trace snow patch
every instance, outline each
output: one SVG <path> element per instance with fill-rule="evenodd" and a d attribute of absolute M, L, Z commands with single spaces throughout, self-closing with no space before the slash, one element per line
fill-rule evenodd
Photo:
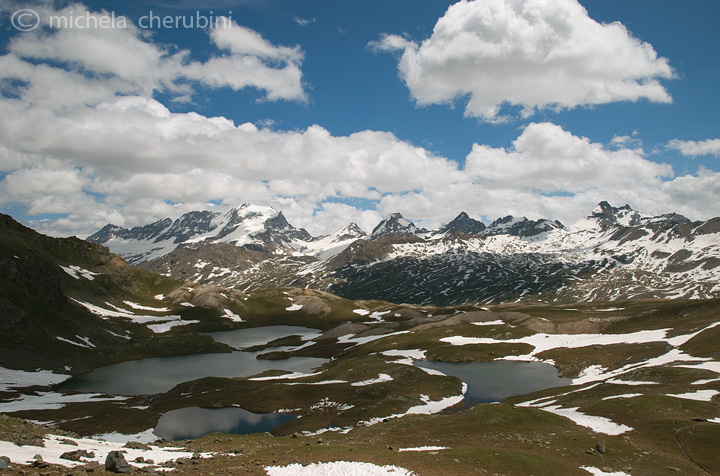
<path fill-rule="evenodd" d="M 150 324 L 146 326 L 155 333 L 163 333 L 168 331 L 174 327 L 181 326 L 198 323 L 201 321 L 195 320 L 188 320 L 179 319 L 157 324 Z"/>
<path fill-rule="evenodd" d="M 21 411 L 40 410 L 56 410 L 62 408 L 69 403 L 101 401 L 119 401 L 126 400 L 128 397 L 116 396 L 109 396 L 97 393 L 65 395 L 53 392 L 40 392 L 35 395 L 22 395 L 17 399 L 7 402 L 0 403 L 0 413 L 8 413 Z"/>
<path fill-rule="evenodd" d="M 33 463 L 35 455 L 40 454 L 45 462 L 72 468 L 85 465 L 90 461 L 95 461 L 102 465 L 107 454 L 112 451 L 121 451 L 126 453 L 125 458 L 133 466 L 140 468 L 149 465 L 132 462 L 139 457 L 153 460 L 156 465 L 171 461 L 175 461 L 180 458 L 192 458 L 193 452 L 182 451 L 182 448 L 151 446 L 149 451 L 126 448 L 122 447 L 124 443 L 112 442 L 105 442 L 87 438 L 74 438 L 52 435 L 46 435 L 44 441 L 45 447 L 31 446 L 19 446 L 12 442 L 0 441 L 0 454 L 7 456 L 15 463 L 27 465 Z M 59 457 L 71 448 L 80 449 L 95 453 L 95 458 L 85 458 L 79 462 L 62 459 Z M 78 446 L 72 446 L 62 443 L 65 439 L 76 442 Z M 211 453 L 202 453 L 201 458 L 211 458 Z"/>
<path fill-rule="evenodd" d="M 304 305 L 300 304 L 294 304 L 290 306 L 285 308 L 286 311 L 297 311 L 302 309 Z"/>
<path fill-rule="evenodd" d="M 472 322 L 473 325 L 480 326 L 504 325 L 505 325 L 505 322 L 501 320 L 494 320 L 492 321 Z"/>
<path fill-rule="evenodd" d="M 134 309 L 138 310 L 142 310 L 156 312 L 169 312 L 169 309 L 164 307 L 163 308 L 159 308 L 141 305 L 140 304 L 129 301 L 123 301 L 124 303 L 125 304 Z"/>
<path fill-rule="evenodd" d="M 381 422 L 388 419 L 400 418 L 407 415 L 417 414 L 418 415 L 429 415 L 438 413 L 459 403 L 464 399 L 468 387 L 466 383 L 462 383 L 461 395 L 446 397 L 436 401 L 432 401 L 427 395 L 421 395 L 421 399 L 423 404 L 410 407 L 405 413 L 392 415 L 385 417 L 374 418 L 367 421 L 358 422 L 358 425 L 370 426 Z"/>
<path fill-rule="evenodd" d="M 399 448 L 397 451 L 400 452 L 417 452 L 434 451 L 447 450 L 452 448 L 441 446 L 424 446 L 422 447 Z"/>
<path fill-rule="evenodd" d="M 373 379 L 369 379 L 364 381 L 356 382 L 352 383 L 351 385 L 356 387 L 367 386 L 379 383 L 391 381 L 394 379 L 388 374 L 380 373 L 377 378 Z"/>
<path fill-rule="evenodd" d="M 57 374 L 47 370 L 41 370 L 33 372 L 29 372 L 18 370 L 13 370 L 0 367 L 0 391 L 5 392 L 12 389 L 36 386 L 52 386 L 71 378 L 71 375 Z"/>
<path fill-rule="evenodd" d="M 254 381 L 267 381 L 274 380 L 295 379 L 320 375 L 323 372 L 308 373 L 295 372 L 276 376 L 256 377 L 247 380 Z"/>
<path fill-rule="evenodd" d="M 237 314 L 228 309 L 224 309 L 225 315 L 223 316 L 234 322 L 244 322 L 242 318 Z"/>
<path fill-rule="evenodd" d="M 86 348 L 95 348 L 96 346 L 90 342 L 89 338 L 77 336 L 75 337 L 83 342 L 76 342 L 56 335 L 56 339 L 62 342 L 65 342 L 79 347 Z"/>
<path fill-rule="evenodd" d="M 582 466 L 580 469 L 584 469 L 590 473 L 594 476 L 630 476 L 629 474 L 621 471 L 611 472 L 607 472 L 597 468 L 593 467 Z"/>
<path fill-rule="evenodd" d="M 563 408 L 558 405 L 548 405 L 550 406 L 534 407 L 566 418 L 571 420 L 578 425 L 586 427 L 597 433 L 607 434 L 613 436 L 619 435 L 633 430 L 633 428 L 622 424 L 618 424 L 606 417 L 594 416 L 585 414 L 578 411 L 578 407 L 570 408 Z"/>
<path fill-rule="evenodd" d="M 318 463 L 313 463 L 306 466 L 296 463 L 286 466 L 271 466 L 263 467 L 269 476 L 327 476 L 331 475 L 336 476 L 415 476 L 415 473 L 401 467 L 389 465 L 383 466 L 379 466 L 371 463 L 361 462 L 357 462 L 335 461 L 336 462 Z"/>
<path fill-rule="evenodd" d="M 711 402 L 714 396 L 720 393 L 720 392 L 715 390 L 700 390 L 693 392 L 689 392 L 681 394 L 669 394 L 666 396 L 672 397 L 691 400 L 700 401 L 704 401 Z"/>
<path fill-rule="evenodd" d="M 95 273 L 85 269 L 79 267 L 74 265 L 68 267 L 60 266 L 66 273 L 74 278 L 79 280 L 81 277 L 93 281 L 95 276 L 99 275 L 99 273 Z"/>
<path fill-rule="evenodd" d="M 633 393 L 631 394 L 625 394 L 603 397 L 602 400 L 623 399 L 632 398 L 644 395 L 640 393 Z"/>

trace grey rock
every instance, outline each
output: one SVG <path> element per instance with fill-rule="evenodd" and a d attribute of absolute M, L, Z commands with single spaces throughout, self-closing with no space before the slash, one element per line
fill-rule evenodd
<path fill-rule="evenodd" d="M 121 473 L 132 473 L 132 469 L 127 462 L 122 452 L 118 451 L 111 451 L 107 456 L 105 462 L 105 470 L 110 472 Z"/>
<path fill-rule="evenodd" d="M 74 461 L 79 461 L 83 458 L 94 458 L 96 453 L 83 450 L 74 450 L 76 451 L 67 452 L 63 453 L 59 458 Z"/>
<path fill-rule="evenodd" d="M 148 451 L 151 450 L 150 446 L 136 441 L 131 441 L 126 443 L 123 447 L 124 448 L 140 450 Z"/>
<path fill-rule="evenodd" d="M 0 470 L 9 468 L 10 460 L 8 457 L 3 456 L 1 457 L 0 458 Z"/>
<path fill-rule="evenodd" d="M 598 441 L 595 448 L 598 453 L 606 453 L 607 449 L 605 441 Z"/>

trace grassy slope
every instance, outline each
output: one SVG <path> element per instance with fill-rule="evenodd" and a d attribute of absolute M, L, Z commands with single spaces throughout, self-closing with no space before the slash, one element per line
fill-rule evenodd
<path fill-rule="evenodd" d="M 720 416 L 717 401 L 695 401 L 667 396 L 694 390 L 720 390 L 720 382 L 692 385 L 698 380 L 716 378 L 718 374 L 668 365 L 639 369 L 622 377 L 627 380 L 654 382 L 643 385 L 581 385 L 551 389 L 507 399 L 504 404 L 478 405 L 467 411 L 426 416 L 409 416 L 351 430 L 347 435 L 334 433 L 294 438 L 289 434 L 305 430 L 315 431 L 328 426 L 353 426 L 357 421 L 392 415 L 422 403 L 421 394 L 436 400 L 459 393 L 459 381 L 453 377 L 431 376 L 409 365 L 398 365 L 378 352 L 395 349 L 425 349 L 428 356 L 444 360 L 487 360 L 528 350 L 522 345 L 492 344 L 453 348 L 439 341 L 449 335 L 510 339 L 530 335 L 541 317 L 557 328 L 583 330 L 589 325 L 599 325 L 604 333 L 625 333 L 645 329 L 671 329 L 670 335 L 687 334 L 718 320 L 720 303 L 716 301 L 678 302 L 649 301 L 575 306 L 571 309 L 551 306 L 504 307 L 498 312 L 473 314 L 486 320 L 504 319 L 509 325 L 474 326 L 457 317 L 454 309 L 422 309 L 367 302 L 379 310 L 392 309 L 385 331 L 414 330 L 359 345 L 334 349 L 337 358 L 325 366 L 322 375 L 295 381 L 293 386 L 281 381 L 209 378 L 182 384 L 166 394 L 114 404 L 93 404 L 94 418 L 63 422 L 61 427 L 90 434 L 114 424 L 129 433 L 147 429 L 164 411 L 185 406 L 219 407 L 237 405 L 259 413 L 291 408 L 301 418 L 277 428 L 274 435 L 210 436 L 188 443 L 193 447 L 209 450 L 245 449 L 244 457 L 232 461 L 221 458 L 205 463 L 204 471 L 240 469 L 243 474 L 262 474 L 260 465 L 318 462 L 341 459 L 400 465 L 423 475 L 465 474 L 469 473 L 519 475 L 590 474 L 580 469 L 581 465 L 639 474 L 674 474 L 674 467 L 686 474 L 707 474 L 685 456 L 677 442 L 696 460 L 717 472 L 720 468 L 720 461 L 712 443 L 720 436 L 720 425 L 703 422 Z M 665 344 L 651 344 L 594 346 L 547 351 L 567 376 L 573 376 L 593 364 L 611 369 L 662 355 L 667 349 Z M 248 298 L 248 307 L 263 311 L 252 324 L 316 322 L 321 318 L 303 311 L 283 312 L 283 306 L 307 292 L 288 289 Z M 632 431 L 616 436 L 600 434 L 546 411 L 515 405 L 539 397 L 552 397 L 558 404 L 633 427 Z M 699 334 L 681 348 L 692 355 L 717 358 L 717 328 Z M 330 307 L 324 329 L 348 321 L 363 321 L 350 309 L 362 304 L 338 300 Z M 75 404 L 60 410 L 22 415 L 43 420 L 68 420 L 89 414 L 87 405 Z M 451 449 L 432 453 L 397 453 L 397 447 L 446 446 Z M 394 380 L 358 388 L 350 383 L 376 378 L 380 373 L 390 375 Z M 608 447 L 604 454 L 592 450 L 600 440 Z M 326 380 L 342 380 L 348 383 L 311 385 Z M 631 393 L 643 394 L 632 398 L 608 398 Z M 129 408 L 141 403 L 150 406 L 145 411 Z M 331 404 L 315 407 L 326 398 Z"/>
<path fill-rule="evenodd" d="M 74 239 L 55 239 L 40 236 L 1 216 L 0 251 L 0 328 L 0 364 L 5 366 L 83 369 L 144 356 L 221 350 L 198 339 L 192 332 L 278 324 L 303 325 L 329 331 L 344 325 L 332 337 L 292 354 L 334 357 L 317 377 L 288 382 L 209 378 L 182 384 L 164 395 L 132 398 L 124 402 L 71 404 L 61 409 L 19 413 L 15 416 L 59 422 L 62 428 L 88 434 L 116 429 L 130 434 L 150 428 L 164 411 L 191 405 L 214 407 L 237 405 L 259 412 L 292 409 L 302 417 L 275 430 L 276 435 L 208 436 L 188 444 L 204 451 L 245 448 L 245 456 L 233 460 L 220 457 L 197 468 L 179 468 L 178 474 L 210 473 L 220 469 L 262 475 L 262 465 L 344 459 L 399 465 L 425 475 L 481 473 L 515 475 L 590 474 L 578 468 L 583 465 L 642 474 L 672 474 L 676 468 L 687 474 L 706 474 L 680 450 L 719 473 L 720 463 L 712 442 L 720 436 L 720 426 L 702 421 L 720 417 L 717 398 L 710 402 L 681 399 L 667 396 L 695 390 L 720 390 L 720 381 L 694 385 L 697 380 L 717 378 L 717 373 L 668 365 L 635 370 L 622 378 L 655 384 L 579 386 L 552 389 L 511 398 L 499 405 L 480 405 L 463 412 L 393 419 L 368 427 L 358 426 L 346 435 L 335 433 L 294 438 L 288 435 L 302 430 L 316 431 L 329 425 L 353 426 L 359 421 L 401 413 L 423 402 L 423 394 L 433 401 L 459 394 L 461 384 L 456 378 L 430 375 L 414 367 L 400 364 L 379 352 L 401 349 L 423 349 L 431 359 L 455 361 L 486 360 L 529 352 L 526 344 L 499 343 L 459 347 L 447 346 L 440 339 L 457 335 L 508 340 L 543 332 L 620 334 L 650 329 L 669 329 L 669 336 L 688 334 L 719 320 L 719 301 L 645 301 L 581 304 L 570 306 L 528 305 L 498 306 L 492 314 L 468 308 L 442 309 L 375 302 L 354 302 L 316 291 L 291 289 L 267 290 L 246 295 L 228 290 L 201 289 L 130 268 L 103 248 Z M 187 319 L 201 320 L 199 324 L 178 328 L 162 336 L 155 336 L 144 326 L 121 319 L 99 319 L 70 300 L 68 296 L 101 304 L 106 301 L 119 305 L 126 299 L 148 306 L 159 306 L 154 294 L 176 295 L 162 303 Z M 540 357 L 554 359 L 564 375 L 571 377 L 593 364 L 612 369 L 660 355 L 668 350 L 663 342 L 632 345 L 587 346 L 579 349 L 555 349 Z M 545 396 L 554 398 L 561 405 L 633 427 L 633 431 L 617 436 L 600 435 L 567 419 L 536 408 L 519 407 L 514 404 Z M 698 335 L 681 347 L 689 355 L 718 360 L 718 327 Z M 407 331 L 359 345 L 339 344 L 335 337 L 362 331 L 361 335 Z M 357 307 L 390 312 L 383 323 L 350 329 L 369 319 L 352 312 Z M 93 280 L 74 279 L 57 266 L 73 264 L 100 274 Z M 431 453 L 398 453 L 387 448 L 444 445 L 452 449 Z M 86 349 L 57 341 L 56 335 L 71 339 L 77 336 L 89 337 L 98 348 Z M 475 327 L 461 316 L 490 321 L 501 319 L 507 324 Z M 384 373 L 394 380 L 360 387 L 351 384 L 376 377 Z M 246 322 L 234 323 L 222 317 L 223 307 L 239 314 Z M 178 303 L 186 301 L 213 303 L 213 307 L 185 308 Z M 607 444 L 607 453 L 588 452 L 601 439 Z M 133 334 L 131 343 L 113 336 L 108 331 Z M 304 303 L 301 311 L 285 311 L 293 303 Z M 643 394 L 633 398 L 605 398 L 629 393 Z M 347 383 L 312 385 L 326 380 L 341 380 Z M 317 407 L 326 398 L 329 404 Z"/>

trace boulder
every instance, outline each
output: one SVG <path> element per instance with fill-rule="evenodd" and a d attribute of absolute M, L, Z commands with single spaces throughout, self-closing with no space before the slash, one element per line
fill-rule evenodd
<path fill-rule="evenodd" d="M 110 472 L 119 473 L 132 473 L 132 469 L 127 462 L 122 452 L 118 451 L 111 451 L 107 456 L 105 462 L 105 470 Z"/>
<path fill-rule="evenodd" d="M 61 455 L 60 458 L 72 461 L 81 461 L 81 458 L 94 458 L 96 453 L 83 450 L 76 450 L 74 451 L 66 452 Z"/>
<path fill-rule="evenodd" d="M 125 448 L 139 450 L 150 451 L 151 449 L 150 445 L 145 444 L 135 441 L 131 441 L 126 443 L 123 447 Z"/>

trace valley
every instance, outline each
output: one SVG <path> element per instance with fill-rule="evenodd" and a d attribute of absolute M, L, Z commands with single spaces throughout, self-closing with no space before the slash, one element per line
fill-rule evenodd
<path fill-rule="evenodd" d="M 100 246 L 75 239 L 47 238 L 17 224 L 5 217 L 2 247 L 5 313 L 0 398 L 0 455 L 11 458 L 10 474 L 64 474 L 86 471 L 101 472 L 106 453 L 134 440 L 127 459 L 137 472 L 172 471 L 176 474 L 300 474 L 337 465 L 337 471 L 363 470 L 367 474 L 635 475 L 640 474 L 712 474 L 720 468 L 720 461 L 708 443 L 720 436 L 720 350 L 717 345 L 720 328 L 719 299 L 629 299 L 545 302 L 539 297 L 500 304 L 399 304 L 377 299 L 349 299 L 322 290 L 288 286 L 246 289 L 175 279 L 132 268 Z M 456 377 L 453 368 L 464 365 L 489 365 L 486 383 Z M 94 453 L 74 460 L 60 458 L 63 439 Z M 134 384 L 135 367 L 169 358 L 169 367 L 152 367 Z M 101 370 L 106 387 L 72 386 Z M 487 382 L 500 382 L 499 374 L 508 379 L 507 387 L 493 390 Z M 43 455 L 45 467 L 32 466 L 35 454 Z M 32 328 L 32 344 L 11 337 L 28 334 Z M 161 441 L 159 434 L 182 438 L 178 441 Z M 522 387 L 521 377 L 537 387 Z M 469 375 L 480 377 L 480 366 Z"/>

